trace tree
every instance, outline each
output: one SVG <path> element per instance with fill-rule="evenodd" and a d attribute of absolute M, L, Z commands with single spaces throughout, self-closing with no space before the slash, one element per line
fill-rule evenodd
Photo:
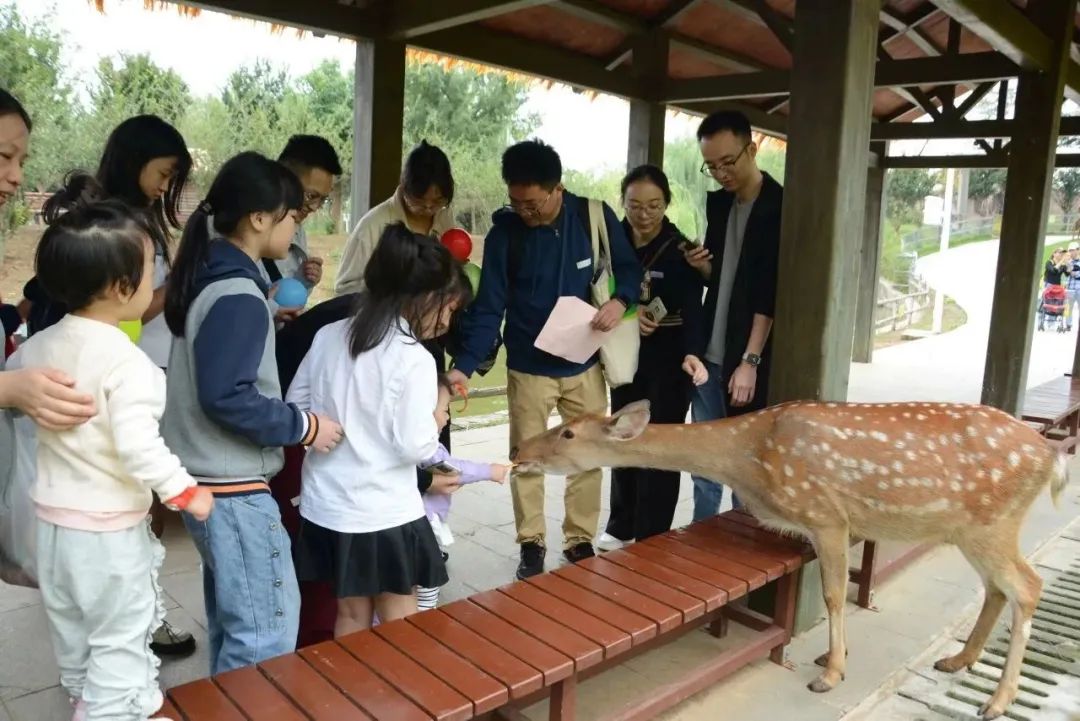
<path fill-rule="evenodd" d="M 63 38 L 45 18 L 28 22 L 20 17 L 14 4 L 0 5 L 0 85 L 20 99 L 34 120 L 34 135 L 32 153 L 25 169 L 24 188 L 45 190 L 56 187 L 65 172 L 73 167 L 85 166 L 90 158 L 84 156 L 84 117 L 82 109 L 75 101 L 74 87 L 64 73 L 62 58 Z"/>
<path fill-rule="evenodd" d="M 174 70 L 159 67 L 145 54 L 129 55 L 121 54 L 119 63 L 115 65 L 109 57 L 101 59 L 97 68 L 97 87 L 91 95 L 95 112 L 117 116 L 121 119 L 140 114 L 154 114 L 175 125 L 181 121 L 192 103 L 189 87 Z"/>
<path fill-rule="evenodd" d="M 931 195 L 939 178 L 940 174 L 921 169 L 894 169 L 889 171 L 887 198 L 887 218 L 897 231 L 905 224 L 921 224 L 922 210 L 925 197 Z"/>
<path fill-rule="evenodd" d="M 989 212 L 996 212 L 1000 205 L 1000 199 L 1004 191 L 1006 178 L 1006 170 L 1001 168 L 993 168 L 989 169 L 974 169 L 970 171 L 968 179 L 968 197 L 975 201 L 980 213 L 985 213 L 987 201 L 991 199 L 995 201 Z"/>
<path fill-rule="evenodd" d="M 1053 178 L 1053 186 L 1056 197 L 1062 209 L 1063 214 L 1067 216 L 1071 214 L 1076 203 L 1077 198 L 1080 197 L 1080 169 L 1074 168 L 1064 168 L 1056 171 Z"/>

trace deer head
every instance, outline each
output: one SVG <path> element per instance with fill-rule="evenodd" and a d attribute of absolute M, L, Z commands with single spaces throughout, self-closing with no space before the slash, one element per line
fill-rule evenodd
<path fill-rule="evenodd" d="M 568 475 L 608 465 L 622 465 L 618 460 L 618 445 L 637 438 L 645 431 L 650 419 L 650 401 L 644 400 L 629 404 L 609 417 L 590 415 L 581 416 L 523 442 L 511 451 L 510 459 L 517 464 L 518 469 L 525 472 L 536 470 L 561 475 Z"/>

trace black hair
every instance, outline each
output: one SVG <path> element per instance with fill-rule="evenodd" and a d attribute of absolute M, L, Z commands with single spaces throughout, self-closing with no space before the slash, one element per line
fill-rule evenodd
<path fill-rule="evenodd" d="M 124 293 L 134 293 L 142 281 L 147 239 L 151 236 L 147 216 L 117 199 L 101 200 L 102 190 L 96 187 L 94 179 L 87 174 L 71 174 L 66 178 L 64 187 L 49 199 L 53 218 L 41 239 L 36 251 L 35 268 L 38 281 L 49 298 L 64 305 L 70 311 L 82 310 L 114 285 Z"/>
<path fill-rule="evenodd" d="M 620 196 L 625 197 L 627 189 L 631 184 L 642 181 L 650 182 L 661 190 L 665 204 L 671 205 L 672 195 L 669 181 L 665 173 L 659 167 L 649 164 L 645 164 L 636 167 L 628 172 L 621 182 Z"/>
<path fill-rule="evenodd" d="M 415 198 L 422 198 L 432 186 L 437 187 L 448 203 L 453 201 L 455 185 L 449 160 L 445 153 L 437 146 L 429 144 L 426 140 L 422 141 L 410 151 L 403 166 L 401 176 L 401 185 L 406 193 Z"/>
<path fill-rule="evenodd" d="M 727 131 L 744 140 L 751 141 L 752 137 L 751 125 L 747 117 L 742 113 L 738 111 L 723 110 L 714 112 L 708 115 L 700 124 L 697 131 L 697 139 L 700 141 L 713 136 L 720 132 Z"/>
<path fill-rule="evenodd" d="M 304 170 L 312 168 L 318 168 L 334 176 L 340 176 L 343 172 L 337 153 L 329 141 L 320 136 L 312 135 L 294 135 L 289 138 L 285 147 L 279 156 L 278 161 L 295 170 Z"/>
<path fill-rule="evenodd" d="M 461 298 L 460 277 L 463 273 L 444 246 L 432 237 L 414 233 L 401 222 L 386 226 L 364 272 L 365 291 L 361 295 L 350 329 L 350 352 L 355 357 L 378 346 L 402 317 L 408 324 L 400 329 L 416 340 L 420 320 L 432 311 L 441 309 Z"/>
<path fill-rule="evenodd" d="M 169 276 L 164 313 L 167 324 L 174 336 L 183 337 L 187 312 L 196 295 L 195 286 L 197 273 L 204 264 L 210 247 L 209 216 L 213 218 L 213 229 L 226 238 L 236 231 L 242 220 L 254 213 L 276 213 L 278 223 L 292 210 L 298 210 L 303 202 L 302 186 L 294 173 L 286 167 L 255 152 L 244 152 L 233 157 L 224 164 L 216 176 L 206 197 L 189 217 L 179 247 L 173 269 Z"/>
<path fill-rule="evenodd" d="M 136 208 L 147 208 L 152 225 L 152 238 L 157 252 L 169 263 L 169 227 L 178 229 L 182 227 L 179 218 L 181 197 L 192 169 L 193 161 L 183 137 L 175 127 L 155 115 L 138 115 L 125 120 L 115 127 L 106 143 L 96 175 L 97 180 L 107 196 L 121 200 Z M 175 157 L 177 161 L 174 172 L 164 196 L 152 201 L 144 194 L 139 184 L 140 175 L 147 164 L 154 159 Z"/>
<path fill-rule="evenodd" d="M 2 88 L 0 88 L 0 117 L 13 114 L 19 116 L 27 127 L 28 132 L 32 131 L 32 121 L 30 116 L 21 103 L 10 93 Z"/>
<path fill-rule="evenodd" d="M 516 185 L 523 186 L 538 185 L 550 192 L 562 179 L 562 166 L 560 157 L 554 149 L 540 140 L 534 139 L 520 142 L 511 146 L 504 151 L 502 158 L 502 177 L 507 186 Z"/>

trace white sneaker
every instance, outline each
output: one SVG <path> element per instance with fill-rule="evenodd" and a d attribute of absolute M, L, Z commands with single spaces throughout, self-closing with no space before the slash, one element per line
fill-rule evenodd
<path fill-rule="evenodd" d="M 609 534 L 604 531 L 597 539 L 596 544 L 599 549 L 606 551 L 617 550 L 631 544 L 634 541 L 624 541 Z"/>

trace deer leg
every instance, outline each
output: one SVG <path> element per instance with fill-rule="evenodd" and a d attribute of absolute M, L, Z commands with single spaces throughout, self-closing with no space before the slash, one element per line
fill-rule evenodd
<path fill-rule="evenodd" d="M 1012 624 L 1008 654 L 998 687 L 992 697 L 979 711 L 984 719 L 993 719 L 1001 716 L 1017 695 L 1020 669 L 1031 631 L 1031 620 L 1041 593 L 1042 583 L 1041 578 L 1016 551 L 1008 567 L 1000 573 L 1000 580 L 995 578 L 1009 600 L 1012 610 Z"/>
<path fill-rule="evenodd" d="M 988 579 L 984 577 L 985 591 L 984 603 L 977 620 L 962 650 L 956 655 L 940 659 L 934 664 L 934 668 L 940 671 L 951 673 L 955 672 L 963 668 L 972 666 L 978 658 L 1006 602 L 1006 595 Z"/>
<path fill-rule="evenodd" d="M 831 690 L 844 678 L 847 656 L 844 626 L 844 605 L 848 575 L 848 528 L 824 529 L 813 534 L 813 541 L 820 564 L 824 599 L 828 614 L 830 637 L 829 650 L 824 672 L 807 687 L 812 691 L 820 693 Z"/>

